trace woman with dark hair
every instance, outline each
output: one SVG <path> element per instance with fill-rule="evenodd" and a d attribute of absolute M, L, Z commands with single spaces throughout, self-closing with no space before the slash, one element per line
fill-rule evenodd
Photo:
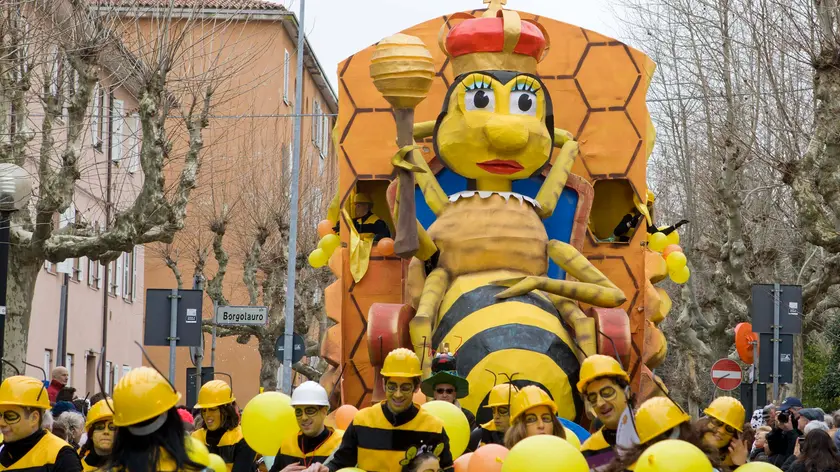
<path fill-rule="evenodd" d="M 717 451 L 717 457 L 722 466 L 723 470 L 732 470 L 748 461 L 748 449 L 742 439 L 746 413 L 744 408 L 738 400 L 732 397 L 717 397 L 704 411 L 706 416 L 698 421 L 698 430 L 702 432 L 702 439 L 707 448 Z"/>
<path fill-rule="evenodd" d="M 119 469 L 123 472 L 176 471 L 201 471 L 209 466 L 209 453 L 203 445 L 185 434 L 183 423 L 175 408 L 181 396 L 159 372 L 149 367 L 141 367 L 132 370 L 120 380 L 113 392 L 114 424 L 118 428 L 108 468 Z"/>
<path fill-rule="evenodd" d="M 247 445 L 242 434 L 239 415 L 236 408 L 235 400 L 230 386 L 222 380 L 214 380 L 204 384 L 200 390 L 195 408 L 200 409 L 204 427 L 192 433 L 192 437 L 204 443 L 209 451 L 222 457 L 229 471 L 236 472 L 248 472 L 253 470 L 257 457 L 256 452 Z"/>
<path fill-rule="evenodd" d="M 788 472 L 840 472 L 840 457 L 830 435 L 825 431 L 818 429 L 810 432 L 803 438 L 800 439 L 800 453 L 798 457 L 788 470 Z"/>
<path fill-rule="evenodd" d="M 443 444 L 439 444 L 433 451 L 431 447 L 422 446 L 419 448 L 411 446 L 406 453 L 406 457 L 399 463 L 402 467 L 401 472 L 443 472 L 440 463 L 440 455 L 443 449 Z"/>
<path fill-rule="evenodd" d="M 654 444 L 667 439 L 677 439 L 690 443 L 710 455 L 708 449 L 703 443 L 700 432 L 692 426 L 690 416 L 668 398 L 664 397 L 654 397 L 644 402 L 634 416 L 635 425 L 639 438 L 639 444 L 629 448 L 619 448 L 619 452 L 614 459 L 605 470 L 605 472 L 623 472 L 634 469 L 635 464 L 644 451 Z M 717 467 L 715 457 L 709 457 L 710 461 Z"/>
<path fill-rule="evenodd" d="M 511 401 L 511 425 L 505 434 L 505 447 L 510 449 L 525 438 L 542 434 L 553 435 L 565 439 L 566 435 L 565 430 L 557 417 L 557 406 L 548 394 L 539 387 L 532 385 L 522 388 Z"/>
<path fill-rule="evenodd" d="M 79 453 L 84 471 L 91 471 L 99 469 L 107 462 L 113 449 L 114 438 L 116 431 L 113 421 L 113 403 L 109 400 L 102 400 L 92 406 L 87 416 L 85 426 L 87 433 L 87 440 L 81 448 Z"/>

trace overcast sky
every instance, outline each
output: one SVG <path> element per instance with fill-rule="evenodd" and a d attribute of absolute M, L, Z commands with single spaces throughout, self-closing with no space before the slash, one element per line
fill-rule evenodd
<path fill-rule="evenodd" d="M 305 20 L 307 37 L 335 89 L 337 64 L 345 58 L 385 37 L 432 18 L 459 11 L 484 8 L 481 0 L 306 0 Z M 537 14 L 584 27 L 612 37 L 618 36 L 618 25 L 613 8 L 616 0 L 508 0 L 507 8 Z M 282 4 L 299 14 L 299 0 L 271 0 Z"/>

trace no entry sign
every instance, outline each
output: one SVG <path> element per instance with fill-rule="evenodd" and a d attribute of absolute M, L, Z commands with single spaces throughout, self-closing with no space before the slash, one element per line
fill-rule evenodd
<path fill-rule="evenodd" d="M 713 364 L 711 371 L 711 377 L 713 382 L 716 387 L 722 390 L 730 391 L 738 388 L 742 380 L 742 372 L 740 367 L 735 361 L 728 359 L 720 359 Z"/>

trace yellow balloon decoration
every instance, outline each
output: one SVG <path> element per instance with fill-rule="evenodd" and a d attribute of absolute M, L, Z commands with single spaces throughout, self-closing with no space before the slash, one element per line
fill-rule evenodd
<path fill-rule="evenodd" d="M 470 431 L 469 424 L 462 410 L 453 404 L 448 402 L 440 401 L 432 401 L 426 403 L 421 406 L 423 410 L 439 419 L 443 422 L 446 433 L 449 438 L 449 445 L 453 460 L 456 459 L 463 453 L 467 446 L 470 438 Z"/>
<path fill-rule="evenodd" d="M 347 467 L 349 468 L 344 468 L 337 471 L 338 472 L 367 472 L 363 470 L 362 469 L 354 467 Z"/>
<path fill-rule="evenodd" d="M 680 238 L 679 233 L 675 230 L 673 231 L 667 235 L 668 245 L 679 245 L 680 243 Z"/>
<path fill-rule="evenodd" d="M 242 433 L 247 444 L 258 453 L 264 456 L 275 456 L 283 441 L 297 434 L 299 430 L 290 397 L 280 392 L 265 392 L 252 398 L 244 408 L 241 417 Z"/>
<path fill-rule="evenodd" d="M 685 284 L 689 279 L 691 274 L 690 270 L 687 266 L 683 266 L 682 268 L 669 274 L 672 281 L 677 284 Z"/>
<path fill-rule="evenodd" d="M 687 259 L 684 253 L 680 252 L 672 252 L 667 256 L 666 262 L 669 272 L 673 273 L 678 271 L 685 267 L 687 263 Z"/>
<path fill-rule="evenodd" d="M 656 252 L 662 252 L 668 244 L 668 240 L 666 235 L 660 232 L 652 234 L 648 236 L 648 247 L 652 250 Z"/>
<path fill-rule="evenodd" d="M 321 248 L 317 248 L 309 254 L 308 259 L 309 264 L 314 268 L 318 268 L 323 267 L 327 263 L 329 259 L 329 255 Z"/>
<path fill-rule="evenodd" d="M 581 446 L 580 440 L 574 432 L 568 428 L 564 428 L 566 439 L 567 442 L 574 446 L 576 450 L 579 450 Z"/>
<path fill-rule="evenodd" d="M 227 468 L 225 463 L 223 459 L 218 455 L 214 454 L 210 454 L 210 461 L 209 468 L 213 470 L 213 472 L 227 472 Z"/>
<path fill-rule="evenodd" d="M 771 464 L 764 462 L 751 462 L 741 466 L 736 469 L 736 472 L 781 472 L 781 469 Z"/>
<path fill-rule="evenodd" d="M 340 238 L 335 234 L 328 234 L 322 238 L 319 242 L 318 247 L 319 248 L 329 255 L 330 255 L 341 245 Z"/>
<path fill-rule="evenodd" d="M 672 307 L 672 301 L 669 295 L 664 289 L 660 287 L 656 287 L 656 291 L 660 298 L 660 307 L 659 312 L 657 315 L 656 320 L 650 320 L 656 323 L 663 321 L 670 311 Z"/>
<path fill-rule="evenodd" d="M 585 458 L 573 445 L 559 437 L 551 435 L 539 435 L 526 438 L 515 445 L 505 459 L 502 468 L 502 472 L 530 472 L 536 470 L 543 472 L 586 472 L 590 470 Z"/>

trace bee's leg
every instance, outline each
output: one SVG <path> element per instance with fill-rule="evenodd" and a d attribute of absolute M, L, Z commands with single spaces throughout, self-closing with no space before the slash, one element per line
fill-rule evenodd
<path fill-rule="evenodd" d="M 547 294 L 565 322 L 572 327 L 577 345 L 580 349 L 575 349 L 576 354 L 580 361 L 589 356 L 597 353 L 597 344 L 595 319 L 586 316 L 576 302 L 567 298 L 552 294 Z"/>
<path fill-rule="evenodd" d="M 566 185 L 573 164 L 578 154 L 578 143 L 572 139 L 572 135 L 566 131 L 555 129 L 555 146 L 562 146 L 560 152 L 555 161 L 549 173 L 537 194 L 536 199 L 538 205 L 537 212 L 540 217 L 545 219 L 551 216 L 559 200 L 559 198 Z"/>
<path fill-rule="evenodd" d="M 432 331 L 433 325 L 437 317 L 440 306 L 450 282 L 449 274 L 442 268 L 436 268 L 426 277 L 419 300 L 416 313 L 409 326 L 411 340 L 418 357 L 429 354 L 431 347 Z"/>

